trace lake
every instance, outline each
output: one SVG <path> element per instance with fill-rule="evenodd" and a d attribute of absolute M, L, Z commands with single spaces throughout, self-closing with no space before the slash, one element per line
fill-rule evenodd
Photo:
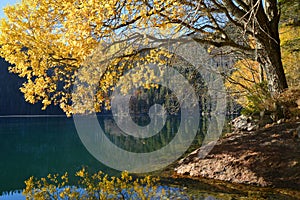
<path fill-rule="evenodd" d="M 85 148 L 81 142 L 76 131 L 73 120 L 72 118 L 60 117 L 0 117 L 0 142 L 1 140 L 0 151 L 1 162 L 0 165 L 0 192 L 9 191 L 24 188 L 24 180 L 28 179 L 30 176 L 41 177 L 45 177 L 50 173 L 62 173 L 67 171 L 71 174 L 73 174 L 84 166 L 87 166 L 94 170 L 101 170 L 108 173 L 117 173 L 103 165 L 92 156 Z"/>
<path fill-rule="evenodd" d="M 50 173 L 61 173 L 67 172 L 71 175 L 85 166 L 94 171 L 100 170 L 114 176 L 120 172 L 116 171 L 102 164 L 89 153 L 81 141 L 76 130 L 73 119 L 62 116 L 48 117 L 50 116 L 40 116 L 30 117 L 12 116 L 10 117 L 0 117 L 0 155 L 1 159 L 0 168 L 0 192 L 16 190 L 24 187 L 24 181 L 31 176 L 40 177 L 45 177 Z M 128 151 L 143 152 L 150 152 L 167 144 L 173 137 L 177 130 L 178 118 L 176 117 L 167 120 L 166 125 L 158 136 L 155 136 L 150 139 L 135 140 L 132 136 L 124 135 L 120 129 L 114 124 L 111 117 L 107 116 L 98 118 L 101 125 L 106 131 L 107 135 L 114 143 Z M 147 121 L 147 118 L 142 117 L 143 121 Z"/>
<path fill-rule="evenodd" d="M 52 174 L 57 173 L 62 174 L 67 171 L 71 177 L 69 181 L 73 182 L 72 175 L 84 166 L 94 172 L 100 170 L 111 175 L 118 175 L 119 171 L 110 168 L 101 163 L 90 154 L 82 143 L 79 137 L 72 118 L 67 118 L 63 116 L 48 117 L 44 116 L 26 117 L 0 117 L 0 155 L 1 159 L 0 166 L 0 195 L 0 199 L 9 199 L 9 192 L 20 190 L 25 187 L 24 181 L 31 176 L 38 177 L 45 177 L 50 173 Z M 162 130 L 166 135 L 162 134 L 159 138 L 154 138 L 147 140 L 136 140 L 125 135 L 119 134 L 119 130 L 114 128 L 111 117 L 100 117 L 99 122 L 109 134 L 109 139 L 123 148 L 131 151 L 142 152 L 146 151 L 150 152 L 165 145 L 173 138 L 179 124 L 178 117 L 167 119 L 166 126 Z M 246 197 L 249 195 L 247 190 L 255 191 L 258 197 L 264 196 L 277 198 L 275 191 L 269 190 L 263 192 L 258 188 L 243 186 L 243 193 L 234 187 L 240 188 L 242 186 L 234 186 L 230 185 L 230 190 L 223 185 L 223 189 L 218 185 L 209 184 L 206 182 L 190 182 L 185 181 L 176 183 L 192 189 L 192 192 L 202 197 L 198 199 L 215 199 L 216 196 L 219 199 L 229 199 L 232 197 Z M 192 146 L 197 146 L 203 140 L 204 133 L 210 128 L 206 126 L 207 120 L 201 120 L 201 125 L 194 142 Z M 20 194 L 14 194 L 11 199 L 23 198 Z M 283 196 L 282 199 L 289 199 L 288 196 Z M 136 143 L 134 150 L 130 148 Z M 172 180 L 172 185 L 176 184 Z M 146 143 L 147 148 L 144 147 Z"/>

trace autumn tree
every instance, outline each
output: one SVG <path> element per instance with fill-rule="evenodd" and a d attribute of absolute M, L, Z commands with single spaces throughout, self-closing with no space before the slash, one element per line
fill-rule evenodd
<path fill-rule="evenodd" d="M 300 82 L 300 66 L 299 62 L 300 56 L 300 21 L 299 17 L 300 7 L 300 1 L 298 0 L 293 1 L 281 0 L 280 3 L 281 13 L 279 33 L 280 33 L 281 44 L 282 60 L 286 74 L 288 82 L 290 87 L 295 87 L 299 86 Z"/>
<path fill-rule="evenodd" d="M 269 91 L 273 96 L 287 88 L 287 84 L 281 60 L 280 43 L 278 28 L 280 14 L 277 0 L 201 0 L 197 1 L 187 0 L 180 1 L 172 0 L 164 1 L 154 0 L 150 1 L 128 0 L 107 0 L 103 1 L 93 0 L 78 0 L 74 1 L 58 0 L 24 0 L 19 4 L 5 8 L 7 19 L 2 19 L 0 29 L 1 33 L 0 40 L 1 48 L 0 55 L 12 64 L 10 71 L 28 79 L 20 90 L 24 93 L 26 100 L 33 103 L 41 100 L 46 108 L 50 103 L 58 104 L 65 112 L 72 112 L 70 107 L 71 99 L 70 90 L 74 81 L 74 75 L 82 63 L 93 51 L 99 44 L 103 45 L 103 49 L 110 49 L 113 55 L 107 69 L 99 82 L 99 91 L 96 96 L 96 101 L 101 102 L 97 109 L 106 104 L 109 91 L 126 70 L 136 66 L 128 63 L 140 59 L 141 55 L 145 56 L 144 62 L 157 62 L 161 55 L 168 57 L 166 52 L 157 52 L 158 48 L 171 43 L 182 43 L 187 41 L 187 37 L 193 38 L 197 43 L 212 45 L 216 47 L 229 47 L 234 51 L 241 51 L 246 54 L 253 55 L 257 52 L 257 60 L 264 68 L 267 78 Z M 257 46 L 253 49 L 248 39 L 250 35 L 255 38 Z M 126 42 L 112 51 L 110 48 L 126 38 Z M 141 30 L 151 28 L 154 32 L 142 32 Z M 148 48 L 146 55 L 144 47 L 146 43 Z M 164 32 L 164 34 L 154 34 L 158 32 Z M 96 63 L 108 62 L 103 60 Z M 166 37 L 156 37 L 162 35 Z"/>
<path fill-rule="evenodd" d="M 299 26 L 300 24 L 299 14 L 300 8 L 300 1 L 298 0 L 291 1 L 287 0 L 279 0 L 280 13 L 281 13 L 280 19 L 280 23 L 286 25 L 295 26 Z"/>
<path fill-rule="evenodd" d="M 297 99 L 298 87 L 300 82 L 299 75 L 300 65 L 298 64 L 299 56 L 299 21 L 298 16 L 300 3 L 299 0 L 295 1 L 280 0 L 279 2 L 280 18 L 279 28 L 281 52 L 282 54 L 282 60 L 287 79 L 290 89 L 278 96 L 274 97 L 270 97 L 270 93 L 266 90 L 264 69 L 262 67 L 257 61 L 257 56 L 253 57 L 245 57 L 247 58 L 240 57 L 233 67 L 230 73 L 225 74 L 226 82 L 226 86 L 229 90 L 230 94 L 235 98 L 248 114 L 252 114 L 265 111 L 272 112 L 276 111 L 276 107 L 285 107 L 284 110 L 289 110 L 286 107 L 294 106 Z M 249 41 L 252 45 L 253 49 L 257 51 L 257 46 L 256 39 L 250 36 Z M 290 93 L 295 93 L 295 95 L 292 99 Z M 289 105 L 288 105 L 283 102 L 289 102 Z M 288 96 L 288 100 L 284 98 Z M 288 113 L 286 116 L 291 114 Z"/>

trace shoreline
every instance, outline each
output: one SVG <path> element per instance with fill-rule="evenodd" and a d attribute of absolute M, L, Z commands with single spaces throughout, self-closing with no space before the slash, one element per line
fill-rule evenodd
<path fill-rule="evenodd" d="M 261 187 L 266 187 L 283 188 L 300 191 L 300 139 L 297 133 L 300 126 L 300 120 L 295 121 L 285 122 L 279 124 L 269 124 L 255 131 L 238 131 L 227 134 L 218 141 L 210 153 L 204 158 L 199 158 L 197 154 L 199 150 L 198 149 L 179 161 L 173 169 L 175 176 L 196 179 L 208 178 L 208 179 L 224 181 L 231 183 L 243 184 Z"/>

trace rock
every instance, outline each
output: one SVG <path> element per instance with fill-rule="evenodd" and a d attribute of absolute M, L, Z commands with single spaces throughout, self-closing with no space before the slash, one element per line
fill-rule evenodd
<path fill-rule="evenodd" d="M 300 164 L 300 140 L 294 138 L 300 136 L 300 121 L 285 121 L 279 124 L 275 123 L 268 128 L 262 128 L 251 133 L 242 131 L 233 133 L 226 137 L 219 139 L 207 156 L 203 157 L 200 152 L 211 146 L 206 145 L 196 150 L 181 161 L 175 169 L 175 173 L 179 175 L 208 178 L 237 183 L 253 184 L 254 185 L 293 188 L 300 189 Z M 245 124 L 246 118 L 241 116 L 239 124 Z M 247 126 L 251 128 L 248 121 Z M 239 121 L 235 118 L 235 122 Z"/>
<path fill-rule="evenodd" d="M 284 122 L 284 119 L 281 119 L 277 121 L 277 124 L 280 124 Z"/>
<path fill-rule="evenodd" d="M 237 165 L 237 162 L 242 162 L 243 158 L 238 159 L 226 154 L 217 155 L 217 156 L 213 158 L 206 158 L 201 160 L 197 162 L 192 162 L 187 164 L 181 165 L 177 168 L 175 170 L 176 173 L 182 175 L 186 175 L 194 177 L 199 177 L 199 176 L 203 177 L 216 179 L 233 182 L 234 183 L 239 183 L 258 184 L 262 186 L 270 185 L 263 178 L 256 175 L 256 174 L 246 167 Z"/>
<path fill-rule="evenodd" d="M 233 120 L 232 119 L 232 124 L 235 130 L 238 131 L 236 130 L 247 131 L 251 131 L 255 130 L 259 127 L 256 123 L 251 117 L 248 117 L 244 115 L 242 115 L 238 117 Z"/>
<path fill-rule="evenodd" d="M 257 126 L 259 125 L 255 124 L 248 123 L 247 131 L 252 131 L 257 129 L 259 127 Z"/>
<path fill-rule="evenodd" d="M 240 116 L 232 120 L 232 124 L 235 129 L 242 130 L 246 130 L 247 128 L 248 121 L 248 117 L 247 117 L 243 115 Z"/>

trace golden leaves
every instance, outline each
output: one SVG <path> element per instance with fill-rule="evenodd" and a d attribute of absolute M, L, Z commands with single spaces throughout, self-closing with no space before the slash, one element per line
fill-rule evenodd
<path fill-rule="evenodd" d="M 281 51 L 282 56 L 282 60 L 285 71 L 289 86 L 299 86 L 300 82 L 300 66 L 299 62 L 300 58 L 300 46 L 299 42 L 300 38 L 300 27 L 298 26 L 295 27 L 291 26 L 281 26 L 280 29 Z"/>
<path fill-rule="evenodd" d="M 170 20 L 165 20 L 162 14 L 177 18 L 185 15 L 185 7 L 174 0 L 164 1 L 155 0 L 149 4 L 141 1 L 129 0 L 125 1 L 113 0 L 105 0 L 101 1 L 95 0 L 24 0 L 19 4 L 5 8 L 7 19 L 2 19 L 0 26 L 0 43 L 1 47 L 0 56 L 5 58 L 12 66 L 9 71 L 27 79 L 20 89 L 27 102 L 34 103 L 41 101 L 44 109 L 52 103 L 61 107 L 68 115 L 75 111 L 70 105 L 72 101 L 71 89 L 78 71 L 83 63 L 94 51 L 101 44 L 107 44 L 111 45 L 106 56 L 112 56 L 108 63 L 103 64 L 101 60 L 96 60 L 90 65 L 91 70 L 82 73 L 82 81 L 98 87 L 94 98 L 95 102 L 81 110 L 92 109 L 100 111 L 103 106 L 109 108 L 109 94 L 125 72 L 137 66 L 138 61 L 142 66 L 151 62 L 160 65 L 165 65 L 165 60 L 161 58 L 169 56 L 162 51 L 158 52 L 150 52 L 143 57 L 139 54 L 135 54 L 136 49 L 133 44 L 129 45 L 125 43 L 117 45 L 112 45 L 117 39 L 125 39 L 131 28 L 139 30 L 150 27 L 159 28 L 150 34 L 158 33 L 166 37 L 171 35 L 175 29 L 178 33 L 181 26 L 172 25 Z M 144 88 L 157 87 L 150 82 L 155 79 L 154 75 L 148 72 L 143 75 L 137 73 L 128 83 L 132 84 L 145 78 Z M 92 79 L 99 72 L 104 73 L 100 80 Z M 145 38 L 143 45 L 147 45 L 151 42 Z M 114 37 L 122 32 L 121 38 Z M 84 93 L 83 88 L 77 88 Z"/>
<path fill-rule="evenodd" d="M 101 171 L 91 174 L 84 168 L 83 168 L 74 175 L 78 177 L 79 181 L 78 185 L 70 187 L 68 173 L 61 176 L 57 174 L 52 175 L 50 174 L 45 178 L 41 178 L 39 179 L 32 177 L 25 181 L 26 187 L 23 192 L 27 199 L 51 199 L 51 197 L 66 199 L 119 199 L 124 196 L 128 199 L 150 199 L 155 198 L 162 199 L 166 199 L 183 196 L 182 194 L 173 192 L 173 188 L 165 188 L 161 192 L 158 187 L 159 178 L 147 176 L 135 179 L 126 171 L 122 172 L 120 176 L 116 177 L 111 177 Z"/>
<path fill-rule="evenodd" d="M 237 62 L 236 62 L 234 66 L 234 70 L 226 80 L 225 84 L 226 88 L 230 91 L 232 95 L 236 97 L 237 101 L 242 105 L 246 107 L 249 102 L 247 98 L 247 95 L 251 95 L 261 92 L 256 90 L 260 89 L 256 86 L 261 83 L 261 80 L 266 79 L 265 74 L 260 67 L 260 64 L 256 61 L 254 61 L 250 59 L 244 59 Z M 263 77 L 260 76 L 263 75 Z"/>

